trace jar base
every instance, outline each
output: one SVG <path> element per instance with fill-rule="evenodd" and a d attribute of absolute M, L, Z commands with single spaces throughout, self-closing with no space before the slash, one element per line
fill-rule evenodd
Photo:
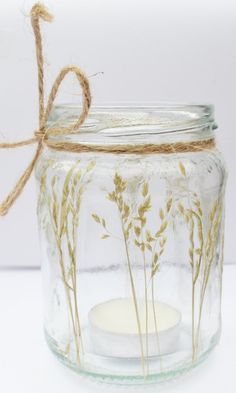
<path fill-rule="evenodd" d="M 156 384 L 175 379 L 195 368 L 205 360 L 219 342 L 219 333 L 215 334 L 212 338 L 206 350 L 199 355 L 198 359 L 193 362 L 191 359 L 185 359 L 180 362 L 176 363 L 174 367 L 170 370 L 161 370 L 158 372 L 149 372 L 147 376 L 140 375 L 120 373 L 114 374 L 107 369 L 101 370 L 101 367 L 93 367 L 88 363 L 88 359 L 83 359 L 82 364 L 78 365 L 67 357 L 59 348 L 56 341 L 45 331 L 45 335 L 48 346 L 54 355 L 65 365 L 78 373 L 100 382 L 117 385 L 139 385 Z M 131 364 L 130 363 L 130 359 L 126 360 Z"/>

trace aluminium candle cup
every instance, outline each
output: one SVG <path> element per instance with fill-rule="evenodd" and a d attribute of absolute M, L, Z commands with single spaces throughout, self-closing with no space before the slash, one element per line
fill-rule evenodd
<path fill-rule="evenodd" d="M 212 105 L 161 104 L 149 106 L 93 107 L 83 125 L 71 135 L 48 136 L 49 140 L 36 165 L 36 176 L 38 184 L 38 216 L 41 250 L 44 296 L 44 325 L 47 342 L 52 351 L 67 365 L 79 372 L 109 383 L 126 384 L 144 384 L 164 381 L 184 372 L 199 364 L 219 342 L 221 327 L 221 306 L 224 230 L 224 194 L 227 175 L 222 156 L 215 144 L 215 123 Z M 93 321 L 95 309 L 114 299 L 130 299 L 132 306 L 132 318 L 124 319 L 118 333 L 110 323 L 110 318 L 106 319 L 102 327 Z M 54 107 L 46 127 L 70 127 L 78 117 L 81 108 L 69 104 Z M 176 319 L 171 328 L 161 328 L 161 314 L 150 305 L 163 304 L 176 312 Z M 152 326 L 156 313 L 160 352 L 155 341 L 155 330 Z M 60 151 L 49 146 L 50 138 L 60 142 Z M 146 304 L 148 313 L 148 328 L 145 327 Z M 134 334 L 127 334 L 131 321 Z M 73 152 L 68 150 L 73 142 Z"/>
<path fill-rule="evenodd" d="M 101 355 L 109 357 L 132 358 L 140 358 L 140 339 L 136 325 L 133 301 L 132 299 L 114 299 L 93 307 L 88 314 L 90 336 L 94 352 Z M 150 320 L 149 320 L 147 333 L 145 332 L 145 318 L 146 316 L 144 304 L 138 304 L 140 310 L 141 307 L 140 318 L 142 321 L 142 339 L 144 343 L 147 335 L 148 343 L 148 356 L 151 357 L 174 353 L 179 343 L 179 338 L 181 315 L 176 309 L 166 304 L 156 302 L 155 306 L 158 321 L 162 320 L 166 326 L 160 327 L 155 332 L 155 325 L 152 320 L 152 326 L 150 326 Z M 150 301 L 148 309 L 150 315 L 151 313 L 152 305 Z M 134 327 L 127 326 L 130 319 Z M 110 323 L 107 323 L 107 319 L 110 319 Z M 129 332 L 124 332 L 128 328 Z"/>

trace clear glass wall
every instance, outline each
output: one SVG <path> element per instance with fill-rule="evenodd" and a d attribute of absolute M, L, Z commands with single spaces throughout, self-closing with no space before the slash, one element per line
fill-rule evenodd
<path fill-rule="evenodd" d="M 176 152 L 161 154 L 94 152 L 74 153 L 45 149 L 35 171 L 39 187 L 38 207 L 44 288 L 45 332 L 50 347 L 65 363 L 78 370 L 111 381 L 123 383 L 142 383 L 166 379 L 197 364 L 219 340 L 220 330 L 221 280 L 223 264 L 223 241 L 225 170 L 220 153 L 214 148 L 191 152 Z M 214 125 L 211 106 L 168 106 L 131 108 L 99 108 L 92 110 L 85 124 L 77 134 L 64 137 L 68 141 L 101 145 L 128 144 L 137 145 L 150 143 L 155 144 L 198 141 L 214 138 Z M 55 108 L 49 124 L 66 125 L 74 121 L 79 109 L 72 106 L 60 106 Z"/>

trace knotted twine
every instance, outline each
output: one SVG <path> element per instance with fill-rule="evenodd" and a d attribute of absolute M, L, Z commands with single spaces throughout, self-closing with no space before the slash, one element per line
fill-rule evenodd
<path fill-rule="evenodd" d="M 114 153 L 118 154 L 123 153 L 137 153 L 141 154 L 160 153 L 166 154 L 180 152 L 192 152 L 215 148 L 215 142 L 214 138 L 199 141 L 151 144 L 130 144 L 100 145 L 61 141 L 48 138 L 53 135 L 62 135 L 76 133 L 87 117 L 91 104 L 91 94 L 88 79 L 81 69 L 77 66 L 67 66 L 62 69 L 54 82 L 49 95 L 46 107 L 44 100 L 44 63 L 42 42 L 42 38 L 40 28 L 40 19 L 50 23 L 53 17 L 45 7 L 40 3 L 36 3 L 31 10 L 31 22 L 35 38 L 36 54 L 38 73 L 39 111 L 39 129 L 35 132 L 33 137 L 29 139 L 16 142 L 6 143 L 0 143 L 0 148 L 15 148 L 37 143 L 37 148 L 34 157 L 17 182 L 12 190 L 0 204 L 0 215 L 3 216 L 7 214 L 9 210 L 21 193 L 31 175 L 37 161 L 42 153 L 45 144 L 52 149 L 74 152 L 91 152 Z M 76 122 L 71 126 L 65 127 L 47 128 L 47 121 L 60 86 L 65 77 L 70 73 L 75 73 L 82 90 L 82 111 Z"/>
<path fill-rule="evenodd" d="M 2 216 L 7 214 L 9 210 L 21 193 L 25 185 L 30 177 L 35 165 L 43 150 L 44 144 L 47 134 L 61 134 L 72 133 L 81 126 L 86 118 L 91 104 L 91 97 L 88 79 L 79 67 L 75 66 L 67 66 L 62 69 L 56 79 L 51 89 L 46 107 L 44 103 L 44 62 L 42 44 L 42 38 L 40 28 L 40 19 L 51 23 L 53 17 L 43 5 L 38 3 L 31 8 L 31 22 L 35 38 L 37 64 L 38 70 L 38 81 L 39 103 L 39 129 L 34 134 L 34 138 L 11 143 L 0 143 L 0 148 L 14 148 L 36 143 L 38 144 L 35 154 L 31 162 L 17 182 L 15 186 L 0 205 L 0 215 Z M 78 80 L 82 89 L 83 96 L 82 103 L 82 111 L 77 121 L 72 126 L 65 128 L 58 128 L 55 130 L 52 128 L 48 129 L 45 127 L 60 85 L 63 80 L 68 73 L 74 73 Z"/>

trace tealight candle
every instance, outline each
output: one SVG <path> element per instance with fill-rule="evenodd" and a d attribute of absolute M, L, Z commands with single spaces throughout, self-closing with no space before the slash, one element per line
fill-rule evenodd
<path fill-rule="evenodd" d="M 119 299 L 113 299 L 95 306 L 90 311 L 88 316 L 89 320 L 89 324 L 90 336 L 94 352 L 101 355 L 114 357 L 135 358 L 140 356 L 140 337 L 138 329 L 137 319 L 133 299 L 129 298 L 123 298 Z M 173 352 L 178 344 L 179 330 L 181 315 L 178 310 L 165 303 L 148 301 L 147 306 L 144 301 L 137 301 L 141 332 L 141 337 L 144 347 L 146 342 L 146 334 L 148 339 L 148 356 L 155 356 Z"/>

